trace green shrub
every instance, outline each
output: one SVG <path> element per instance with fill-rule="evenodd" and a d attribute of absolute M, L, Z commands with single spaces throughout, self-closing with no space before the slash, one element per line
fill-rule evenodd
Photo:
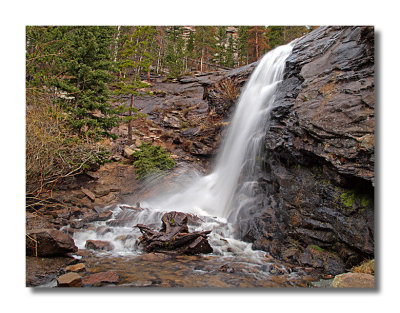
<path fill-rule="evenodd" d="M 135 151 L 134 156 L 135 160 L 133 164 L 134 164 L 139 179 L 143 179 L 152 173 L 170 169 L 176 166 L 176 162 L 170 158 L 168 151 L 164 148 L 160 146 L 155 146 L 148 143 L 144 143 L 138 148 L 141 150 Z"/>

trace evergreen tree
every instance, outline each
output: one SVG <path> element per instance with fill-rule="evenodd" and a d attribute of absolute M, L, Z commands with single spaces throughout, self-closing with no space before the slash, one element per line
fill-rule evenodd
<path fill-rule="evenodd" d="M 235 66 L 234 52 L 235 50 L 233 37 L 231 36 L 230 35 L 229 41 L 228 48 L 227 46 L 226 52 L 224 65 L 227 67 L 232 68 L 236 67 Z"/>
<path fill-rule="evenodd" d="M 137 110 L 134 106 L 134 97 L 146 93 L 145 88 L 150 86 L 141 80 L 141 73 L 148 73 L 150 66 L 154 60 L 153 56 L 150 52 L 151 43 L 156 32 L 155 27 L 145 26 L 132 27 L 133 30 L 124 43 L 120 54 L 119 67 L 122 74 L 119 81 L 114 84 L 116 88 L 113 94 L 125 96 L 130 96 L 129 114 L 126 119 L 128 122 L 128 140 L 130 145 L 132 142 L 132 122 L 134 118 L 133 113 L 137 113 Z"/>
<path fill-rule="evenodd" d="M 267 29 L 266 37 L 271 49 L 273 49 L 278 46 L 286 44 L 297 38 L 299 38 L 307 33 L 312 29 L 305 26 L 269 26 Z"/>
<path fill-rule="evenodd" d="M 211 26 L 196 26 L 195 31 L 195 41 L 194 39 L 195 53 L 196 57 L 199 61 L 199 68 L 202 73 L 207 67 L 207 64 L 209 67 L 214 60 L 214 55 L 216 48 L 215 27 Z"/>
<path fill-rule="evenodd" d="M 284 42 L 284 26 L 269 26 L 267 29 L 267 34 L 266 34 L 268 42 L 270 46 L 270 49 L 273 49 L 283 44 Z"/>
<path fill-rule="evenodd" d="M 248 39 L 248 31 L 250 27 L 248 26 L 239 26 L 238 29 L 238 36 L 236 46 L 237 46 L 238 58 L 238 65 L 240 66 L 245 65 L 249 63 Z"/>
<path fill-rule="evenodd" d="M 64 72 L 55 83 L 56 87 L 66 93 L 59 100 L 66 111 L 69 112 L 69 122 L 74 130 L 87 136 L 98 138 L 107 135 L 111 136 L 109 131 L 112 127 L 117 125 L 118 119 L 116 113 L 111 107 L 109 101 L 109 91 L 107 85 L 112 79 L 111 71 L 113 71 L 113 66 L 112 57 L 109 48 L 112 43 L 114 31 L 112 27 L 88 26 L 61 27 L 66 38 L 65 56 L 61 62 Z"/>
<path fill-rule="evenodd" d="M 165 56 L 165 65 L 169 72 L 168 77 L 171 78 L 175 78 L 182 74 L 185 69 L 185 65 L 184 61 L 185 57 L 185 42 L 183 38 L 183 31 L 182 27 L 178 26 L 171 26 L 169 29 L 169 34 L 167 37 L 167 42 Z"/>
<path fill-rule="evenodd" d="M 194 33 L 191 31 L 190 31 L 188 39 L 185 50 L 186 60 L 187 58 L 187 63 L 191 64 L 193 63 L 192 60 L 194 57 Z"/>
<path fill-rule="evenodd" d="M 67 44 L 66 39 L 66 35 L 67 31 L 66 27 L 34 26 L 27 26 L 26 31 L 26 84 L 27 92 L 35 93 L 39 92 L 42 93 L 45 91 L 44 86 L 48 92 L 54 91 L 54 84 L 57 79 L 57 76 L 65 71 L 63 67 L 63 58 L 65 57 Z"/>
<path fill-rule="evenodd" d="M 270 49 L 270 46 L 268 45 L 266 35 L 265 37 L 266 32 L 266 28 L 263 26 L 255 26 L 248 29 L 248 45 L 250 61 L 253 62 L 258 60 L 264 53 Z"/>
<path fill-rule="evenodd" d="M 225 26 L 218 26 L 216 29 L 216 41 L 215 58 L 215 62 L 219 64 L 220 65 L 225 65 L 226 63 L 226 56 L 227 50 L 226 46 L 227 42 L 227 35 L 226 31 L 227 27 Z"/>

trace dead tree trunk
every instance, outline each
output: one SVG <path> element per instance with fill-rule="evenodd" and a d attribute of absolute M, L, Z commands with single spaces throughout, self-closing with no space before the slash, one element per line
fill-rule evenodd
<path fill-rule="evenodd" d="M 212 231 L 205 231 L 189 232 L 187 224 L 188 220 L 188 216 L 184 213 L 172 211 L 164 214 L 162 218 L 162 227 L 160 231 L 157 231 L 145 225 L 141 224 L 136 225 L 140 230 L 143 235 L 139 239 L 139 245 L 143 246 L 144 251 L 149 252 L 169 252 L 173 251 L 184 254 L 212 253 L 213 251 L 207 240 L 207 235 Z"/>

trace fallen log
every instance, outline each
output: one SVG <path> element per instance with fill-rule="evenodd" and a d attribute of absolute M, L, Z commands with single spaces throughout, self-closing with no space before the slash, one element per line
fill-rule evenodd
<path fill-rule="evenodd" d="M 178 253 L 187 254 L 212 253 L 213 251 L 207 240 L 207 235 L 212 231 L 202 231 L 190 232 L 187 225 L 188 221 L 188 217 L 185 213 L 173 211 L 166 213 L 162 216 L 162 226 L 160 231 L 157 231 L 143 224 L 137 224 L 136 227 L 138 227 L 142 234 L 139 240 L 138 244 L 142 246 L 145 252 L 169 252 L 174 251 Z"/>

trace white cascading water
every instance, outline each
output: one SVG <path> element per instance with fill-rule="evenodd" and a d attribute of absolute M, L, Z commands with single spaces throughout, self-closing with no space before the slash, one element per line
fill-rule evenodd
<path fill-rule="evenodd" d="M 119 205 L 114 210 L 114 216 L 127 214 L 131 214 L 135 216 L 130 224 L 113 228 L 112 232 L 100 235 L 95 231 L 78 232 L 73 235 L 78 247 L 83 248 L 87 239 L 112 240 L 116 251 L 121 253 L 134 251 L 134 244 L 139 235 L 139 230 L 132 238 L 120 242 L 116 239 L 128 234 L 132 235 L 132 227 L 138 223 L 147 224 L 159 223 L 163 212 L 170 211 L 180 211 L 194 214 L 203 218 L 204 222 L 196 230 L 213 230 L 209 238 L 215 254 L 225 255 L 231 253 L 238 255 L 249 255 L 251 248 L 250 244 L 233 239 L 233 226 L 239 212 L 251 205 L 257 178 L 257 157 L 260 153 L 269 115 L 278 83 L 282 80 L 285 61 L 292 51 L 293 43 L 275 48 L 262 58 L 252 74 L 237 103 L 236 108 L 221 150 L 217 158 L 213 172 L 206 176 L 198 176 L 185 188 L 173 193 L 167 192 L 156 197 L 141 202 L 141 206 L 150 209 L 139 212 L 124 212 Z M 104 222 L 97 222 L 97 226 L 104 225 Z"/>
<path fill-rule="evenodd" d="M 237 103 L 236 109 L 228 130 L 227 136 L 219 153 L 214 171 L 208 175 L 197 179 L 186 189 L 173 195 L 169 194 L 146 202 L 144 206 L 157 209 L 182 211 L 202 215 L 207 215 L 227 219 L 234 223 L 237 208 L 233 207 L 232 203 L 237 189 L 240 176 L 251 177 L 256 166 L 257 156 L 260 151 L 265 133 L 266 122 L 274 99 L 274 95 L 277 85 L 282 79 L 285 61 L 290 54 L 293 46 L 289 44 L 275 49 L 266 54 L 255 69 Z"/>

